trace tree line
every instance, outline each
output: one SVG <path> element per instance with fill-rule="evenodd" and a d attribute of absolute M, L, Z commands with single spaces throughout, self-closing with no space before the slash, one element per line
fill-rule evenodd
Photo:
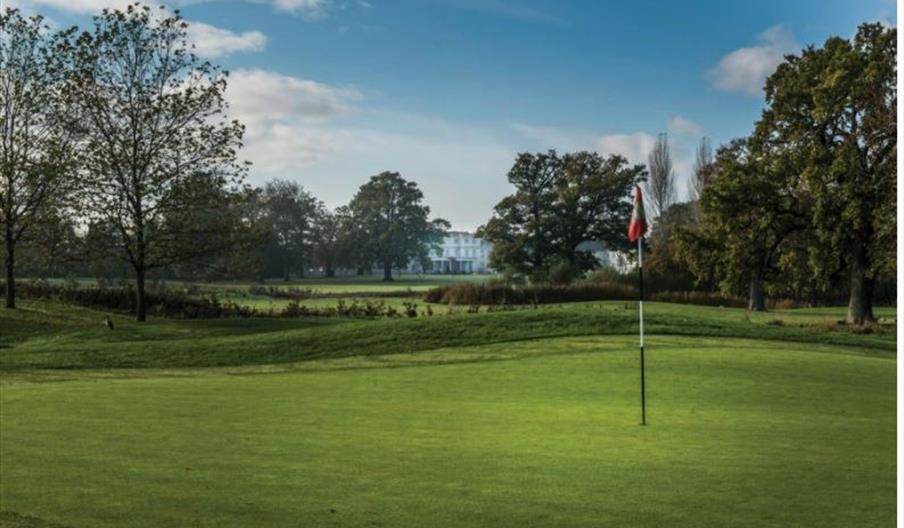
<path fill-rule="evenodd" d="M 377 267 L 389 281 L 393 270 L 427 258 L 450 224 L 432 217 L 416 184 L 388 171 L 369 178 L 347 205 L 331 210 L 296 183 L 276 179 L 256 189 L 245 182 L 250 166 L 238 159 L 245 127 L 229 117 L 224 94 L 229 74 L 193 54 L 182 17 L 136 4 L 121 10 L 103 10 L 89 32 L 71 28 L 52 32 L 41 17 L 25 17 L 13 8 L 0 13 L 0 231 L 6 268 L 6 306 L 15 307 L 15 281 L 19 250 L 34 265 L 48 270 L 60 265 L 128 268 L 135 279 L 139 320 L 144 320 L 144 286 L 149 273 L 219 277 L 302 277 L 310 266 L 331 277 L 339 268 L 366 273 Z M 599 266 L 586 242 L 602 242 L 608 249 L 634 255 L 626 236 L 633 186 L 643 184 L 654 226 L 647 241 L 649 271 L 692 288 L 749 296 L 751 310 L 764 310 L 766 295 L 818 300 L 845 290 L 850 323 L 870 322 L 877 285 L 894 279 L 896 240 L 896 29 L 864 23 L 851 40 L 835 37 L 787 58 L 766 81 L 764 109 L 751 134 L 713 149 L 705 137 L 697 150 L 689 201 L 679 203 L 667 135 L 659 135 L 646 166 L 630 164 L 623 156 L 585 152 L 519 153 L 507 175 L 514 192 L 498 202 L 477 235 L 493 243 L 489 266 L 537 282 L 572 280 Z"/>
<path fill-rule="evenodd" d="M 688 289 L 719 290 L 726 294 L 747 294 L 750 310 L 765 310 L 767 295 L 811 300 L 815 304 L 845 290 L 848 304 L 847 322 L 858 324 L 875 320 L 872 308 L 878 283 L 893 289 L 896 266 L 896 28 L 864 23 L 851 40 L 831 36 L 822 47 L 810 46 L 797 55 L 788 55 L 765 83 L 765 107 L 750 136 L 732 140 L 713 153 L 708 138 L 703 138 L 697 150 L 689 201 L 679 203 L 667 136 L 660 134 L 645 166 L 630 166 L 619 156 L 604 157 L 586 152 L 558 156 L 555 152 L 519 155 L 507 178 L 516 190 L 497 204 L 492 217 L 478 232 L 493 243 L 492 267 L 526 275 L 535 281 L 581 276 L 595 265 L 592 255 L 578 246 L 585 240 L 603 241 L 609 249 L 627 251 L 628 200 L 633 183 L 644 182 L 647 208 L 654 220 L 648 239 L 648 270 Z"/>
<path fill-rule="evenodd" d="M 249 167 L 238 158 L 245 126 L 230 117 L 224 94 L 229 73 L 195 55 L 187 37 L 187 23 L 178 15 L 134 3 L 123 10 L 105 10 L 94 18 L 91 32 L 71 28 L 53 32 L 40 16 L 26 17 L 14 8 L 0 12 L 0 227 L 6 271 L 5 307 L 16 308 L 17 253 L 23 248 L 46 267 L 80 260 L 98 265 L 126 264 L 135 280 L 137 321 L 146 320 L 145 285 L 149 273 L 162 270 L 185 273 L 226 268 L 253 275 L 255 266 L 264 266 L 262 273 L 303 275 L 305 266 L 317 261 L 330 275 L 339 266 L 382 267 L 385 280 L 392 280 L 392 269 L 427 255 L 449 224 L 441 219 L 432 219 L 417 185 L 392 172 L 382 172 L 363 184 L 349 204 L 332 212 L 294 183 L 275 180 L 258 189 L 245 183 Z"/>

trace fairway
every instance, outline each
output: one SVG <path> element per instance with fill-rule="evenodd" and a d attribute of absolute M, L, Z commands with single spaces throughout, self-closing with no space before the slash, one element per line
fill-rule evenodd
<path fill-rule="evenodd" d="M 893 354 L 864 354 L 862 350 L 831 345 L 698 337 L 651 337 L 648 341 L 648 427 L 639 426 L 638 362 L 635 337 L 615 335 L 539 339 L 432 350 L 420 353 L 325 359 L 275 367 L 158 370 L 64 373 L 71 381 L 35 383 L 7 375 L 1 385 L 0 510 L 70 527 L 117 526 L 464 526 L 889 526 L 895 516 L 895 362 Z"/>

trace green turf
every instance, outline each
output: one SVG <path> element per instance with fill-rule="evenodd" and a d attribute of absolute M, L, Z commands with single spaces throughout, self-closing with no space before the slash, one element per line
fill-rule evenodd
<path fill-rule="evenodd" d="M 0 372 L 25 369 L 142 368 L 201 367 L 277 363 L 367 354 L 380 355 L 402 352 L 421 352 L 443 347 L 475 345 L 553 337 L 632 334 L 637 332 L 636 310 L 618 302 L 550 306 L 494 313 L 439 315 L 429 318 L 381 320 L 306 319 L 292 320 L 254 319 L 233 323 L 228 321 L 163 321 L 148 325 L 130 323 L 119 317 L 116 330 L 109 332 L 101 324 L 102 315 L 81 309 L 61 309 L 50 303 L 25 303 L 12 319 L 0 318 L 0 329 L 8 346 L 0 356 Z M 651 334 L 660 334 L 749 338 L 843 345 L 861 348 L 867 353 L 895 351 L 894 327 L 865 335 L 855 335 L 848 331 L 827 331 L 821 324 L 825 314 L 806 316 L 778 313 L 750 316 L 744 310 L 654 303 L 647 303 L 646 330 Z M 880 313 L 894 318 L 894 309 L 880 309 Z M 60 328 L 45 328 L 44 319 L 55 325 L 67 324 Z M 770 321 L 787 318 L 788 324 L 774 325 Z M 54 318 L 54 309 L 63 311 L 63 317 Z"/>
<path fill-rule="evenodd" d="M 105 379 L 86 371 L 70 382 L 29 383 L 12 376 L 0 384 L 0 492 L 0 510 L 71 527 L 136 526 L 720 526 L 888 526 L 895 515 L 895 361 L 837 347 L 691 337 L 651 337 L 648 350 L 649 427 L 639 427 L 637 357 L 633 336 L 546 339 L 435 350 L 420 354 L 360 357 L 307 362 L 304 371 L 274 373 L 206 369 L 179 376 L 147 370 L 142 377 Z"/>
<path fill-rule="evenodd" d="M 496 313 L 437 315 L 431 318 L 376 320 L 329 318 L 134 322 L 114 315 L 115 331 L 102 327 L 103 312 L 48 302 L 23 301 L 21 310 L 0 310 L 0 528 L 41 528 L 113 526 L 776 526 L 887 526 L 895 515 L 895 337 L 892 326 L 861 334 L 831 328 L 844 309 L 791 310 L 752 315 L 742 310 L 651 303 L 647 306 L 649 427 L 639 427 L 636 311 L 623 303 L 584 303 Z M 877 315 L 894 321 L 895 308 L 880 308 Z"/>

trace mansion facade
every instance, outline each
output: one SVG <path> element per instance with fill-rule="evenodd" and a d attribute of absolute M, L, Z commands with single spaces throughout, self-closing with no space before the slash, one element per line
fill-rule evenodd
<path fill-rule="evenodd" d="M 451 274 L 491 273 L 495 271 L 488 266 L 489 256 L 492 249 L 492 243 L 488 241 L 477 237 L 472 233 L 461 231 L 448 231 L 439 246 L 429 254 L 429 264 L 423 265 L 415 260 L 410 263 L 406 272 L 415 273 Z M 630 266 L 627 256 L 617 252 L 609 250 L 601 242 L 584 242 L 576 248 L 580 251 L 590 252 L 599 262 L 600 267 L 611 267 L 621 272 L 627 271 Z"/>
<path fill-rule="evenodd" d="M 449 231 L 444 237 L 441 245 L 430 254 L 430 268 L 424 270 L 425 272 L 447 274 L 489 273 L 488 260 L 492 247 L 491 243 L 470 233 L 461 231 Z"/>

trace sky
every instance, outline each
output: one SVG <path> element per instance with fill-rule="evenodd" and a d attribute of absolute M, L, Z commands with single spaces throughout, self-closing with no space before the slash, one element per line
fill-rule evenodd
<path fill-rule="evenodd" d="M 764 106 L 763 82 L 785 55 L 822 42 L 831 35 L 852 36 L 860 23 L 875 20 L 893 26 L 897 14 L 895 0 L 707 0 L 687 1 L 619 0 L 166 0 L 162 4 L 183 14 L 197 53 L 230 71 L 227 93 L 231 115 L 246 124 L 245 146 L 239 156 L 252 162 L 248 183 L 258 185 L 274 177 L 295 180 L 332 208 L 345 204 L 369 177 L 388 169 L 418 183 L 433 214 L 449 220 L 455 229 L 472 230 L 490 218 L 493 205 L 512 190 L 505 176 L 518 152 L 593 150 L 605 155 L 619 153 L 634 163 L 644 163 L 658 134 L 668 134 L 681 199 L 685 199 L 696 146 L 704 135 L 716 146 L 750 133 Z M 103 8 L 126 6 L 130 0 L 0 0 L 0 4 L 45 16 L 54 25 L 90 28 L 91 16 Z"/>

